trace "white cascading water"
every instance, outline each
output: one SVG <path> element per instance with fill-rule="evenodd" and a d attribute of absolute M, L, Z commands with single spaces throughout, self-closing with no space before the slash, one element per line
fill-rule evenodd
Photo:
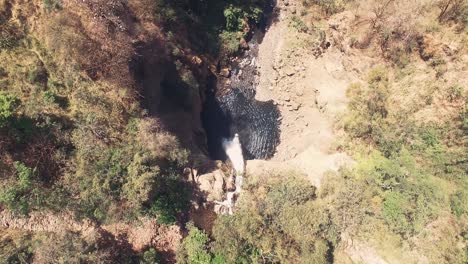
<path fill-rule="evenodd" d="M 234 169 L 236 173 L 236 175 L 242 176 L 244 172 L 244 160 L 242 152 L 242 148 L 240 142 L 237 132 L 232 140 L 227 139 L 223 139 L 222 144 L 222 146 L 232 164 Z"/>
<path fill-rule="evenodd" d="M 221 202 L 217 201 L 216 202 L 220 207 L 217 211 L 224 213 L 228 212 L 231 216 L 233 214 L 233 210 L 235 203 L 235 196 L 239 194 L 241 190 L 243 179 L 245 165 L 242 151 L 242 147 L 239 138 L 238 134 L 236 133 L 233 139 L 223 139 L 222 146 L 232 164 L 234 170 L 235 182 L 235 190 L 227 193 L 226 200 Z"/>

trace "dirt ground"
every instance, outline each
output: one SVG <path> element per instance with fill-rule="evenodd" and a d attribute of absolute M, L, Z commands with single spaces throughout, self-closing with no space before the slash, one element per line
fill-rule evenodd
<path fill-rule="evenodd" d="M 326 48 L 320 56 L 310 48 L 307 39 L 314 38 L 306 33 L 301 33 L 290 26 L 290 18 L 297 8 L 294 1 L 289 1 L 287 7 L 284 2 L 279 2 L 277 16 L 271 24 L 259 48 L 258 64 L 259 68 L 259 85 L 257 89 L 257 99 L 263 101 L 273 100 L 280 110 L 282 115 L 281 126 L 281 141 L 273 158 L 268 161 L 247 161 L 247 171 L 253 174 L 270 169 L 298 170 L 306 174 L 314 185 L 319 186 L 324 172 L 331 170 L 336 170 L 341 166 L 350 162 L 350 157 L 344 153 L 335 151 L 333 145 L 339 132 L 334 129 L 335 120 L 346 107 L 347 100 L 345 93 L 349 84 L 357 80 L 357 72 L 348 70 L 344 65 L 350 65 L 349 56 L 345 57 L 339 47 L 334 46 L 332 40 L 330 47 Z"/>
<path fill-rule="evenodd" d="M 97 234 L 108 233 L 113 237 L 120 240 L 124 240 L 131 246 L 133 250 L 140 251 L 144 249 L 148 246 L 153 246 L 162 252 L 174 253 L 179 245 L 182 237 L 180 227 L 175 225 L 167 226 L 158 224 L 155 219 L 142 218 L 132 223 L 119 223 L 108 225 L 98 225 L 88 220 L 76 221 L 72 214 L 54 214 L 47 212 L 33 212 L 27 217 L 19 218 L 11 212 L 4 211 L 0 211 L 0 226 L 14 229 L 37 232 L 52 232 L 56 233 L 69 232 L 79 233 L 84 237 L 92 236 Z"/>

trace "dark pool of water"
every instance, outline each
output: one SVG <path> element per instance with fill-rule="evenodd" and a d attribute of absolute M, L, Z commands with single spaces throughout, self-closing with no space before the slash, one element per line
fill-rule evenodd
<path fill-rule="evenodd" d="M 233 88 L 226 94 L 218 98 L 212 95 L 207 98 L 202 116 L 203 121 L 208 141 L 208 150 L 212 159 L 218 159 L 225 160 L 226 158 L 221 142 L 223 138 L 229 138 L 238 133 L 243 147 L 243 151 L 245 159 L 268 159 L 274 154 L 276 147 L 279 142 L 280 130 L 279 131 L 280 120 L 279 122 L 280 113 L 278 109 L 271 101 L 267 102 L 261 102 L 249 97 L 238 88 Z"/>

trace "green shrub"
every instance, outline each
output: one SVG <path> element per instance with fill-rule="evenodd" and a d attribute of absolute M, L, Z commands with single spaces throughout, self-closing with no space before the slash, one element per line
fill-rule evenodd
<path fill-rule="evenodd" d="M 144 251 L 144 252 L 139 262 L 141 264 L 154 264 L 163 263 L 161 256 L 158 253 L 155 248 L 149 248 L 148 250 Z"/>
<path fill-rule="evenodd" d="M 450 86 L 447 92 L 447 99 L 451 102 L 458 100 L 462 98 L 463 98 L 464 89 L 463 88 L 461 85 L 453 85 L 451 86 Z"/>
<path fill-rule="evenodd" d="M 407 51 L 404 50 L 398 47 L 394 48 L 391 48 L 388 53 L 387 56 L 394 64 L 400 68 L 404 68 L 409 65 L 410 61 L 410 56 Z"/>
<path fill-rule="evenodd" d="M 130 250 L 113 239 L 96 234 L 90 236 L 82 237 L 81 234 L 69 232 L 62 232 L 60 233 L 47 233 L 42 236 L 38 236 L 35 244 L 34 255 L 34 259 L 41 263 L 134 263 L 134 255 Z"/>
<path fill-rule="evenodd" d="M 154 11 L 154 15 L 157 21 L 161 23 L 166 26 L 170 26 L 170 25 L 178 20 L 178 17 L 180 12 L 177 11 L 178 7 L 176 2 L 172 3 L 170 2 L 172 1 L 162 0 L 156 0 L 155 2 Z"/>
<path fill-rule="evenodd" d="M 461 190 L 452 195 L 451 198 L 450 202 L 451 208 L 452 211 L 455 216 L 460 217 L 468 213 L 468 202 L 467 204 L 468 198 L 468 192 L 466 188 L 465 188 Z"/>
<path fill-rule="evenodd" d="M 273 176 L 256 183 L 247 183 L 246 190 L 238 203 L 235 214 L 231 216 L 221 216 L 216 220 L 213 230 L 214 245 L 213 252 L 224 257 L 228 263 L 253 263 L 265 261 L 269 263 L 280 263 L 287 262 L 304 263 L 314 258 L 318 263 L 328 263 L 327 256 L 329 249 L 328 243 L 323 241 L 322 237 L 327 237 L 330 226 L 330 218 L 325 206 L 315 201 L 315 188 L 310 183 L 298 176 L 293 175 L 281 176 Z"/>
<path fill-rule="evenodd" d="M 237 31 L 241 31 L 243 28 L 243 21 L 245 18 L 245 14 L 243 10 L 241 8 L 230 5 L 231 6 L 227 7 L 224 11 L 224 15 L 226 20 L 226 24 L 225 28 L 229 31 L 233 31 L 233 32 Z"/>
<path fill-rule="evenodd" d="M 183 53 L 176 45 L 172 50 L 172 55 L 176 57 L 182 56 L 183 54 Z M 169 39 L 169 36 L 168 37 Z"/>
<path fill-rule="evenodd" d="M 193 74 L 193 72 L 188 69 L 183 69 L 180 74 L 182 81 L 188 85 L 191 88 L 196 91 L 198 91 L 199 85 L 198 81 L 197 80 Z M 193 96 L 189 96 L 189 97 L 191 100 Z"/>
<path fill-rule="evenodd" d="M 308 27 L 307 26 L 302 20 L 302 19 L 297 16 L 292 16 L 290 21 L 289 24 L 289 25 L 297 30 L 297 31 L 302 32 L 306 32 L 308 31 Z"/>
<path fill-rule="evenodd" d="M 34 250 L 33 245 L 33 239 L 29 233 L 19 231 L 19 235 L 13 232 L 14 236 L 9 234 L 13 233 L 2 229 L 0 229 L 0 232 L 2 232 L 2 237 L 0 237 L 0 263 L 10 263 L 14 264 L 19 263 L 32 263 Z"/>
<path fill-rule="evenodd" d="M 19 102 L 18 98 L 12 95 L 8 94 L 0 93 L 0 128 L 7 126 L 11 121 L 14 115 L 15 109 L 19 106 Z"/>
<path fill-rule="evenodd" d="M 48 104 L 54 104 L 56 101 L 56 97 L 55 93 L 49 90 L 45 91 L 42 94 L 44 101 Z"/>
<path fill-rule="evenodd" d="M 47 12 L 51 12 L 56 10 L 60 10 L 62 8 L 61 4 L 61 0 L 43 0 L 44 8 Z"/>
<path fill-rule="evenodd" d="M 188 236 L 183 240 L 182 244 L 177 253 L 177 263 L 182 263 L 193 264 L 204 263 L 208 264 L 217 262 L 213 261 L 213 255 L 210 253 L 208 244 L 210 241 L 209 237 L 202 231 L 195 227 L 192 223 L 188 223 L 187 227 L 188 231 Z"/>
<path fill-rule="evenodd" d="M 135 208 L 139 208 L 149 201 L 153 194 L 156 187 L 156 181 L 160 174 L 160 170 L 158 166 L 152 164 L 150 155 L 144 155 L 137 153 L 134 157 L 131 163 L 128 165 L 127 170 L 128 175 L 126 182 L 123 186 L 123 191 L 122 195 L 126 201 L 127 201 Z"/>
<path fill-rule="evenodd" d="M 24 164 L 20 162 L 15 162 L 14 166 L 16 170 L 16 178 L 13 183 L 0 189 L 0 203 L 4 204 L 7 208 L 15 212 L 18 212 L 25 215 L 29 214 L 30 207 L 35 205 L 42 199 L 37 196 L 39 194 L 37 189 L 33 186 L 33 182 L 34 170 L 28 167 Z"/>
<path fill-rule="evenodd" d="M 220 35 L 221 42 L 222 48 L 228 55 L 236 53 L 239 49 L 240 45 L 240 40 L 241 38 L 237 32 L 233 32 L 223 31 Z"/>
<path fill-rule="evenodd" d="M 420 135 L 426 146 L 431 147 L 433 147 L 439 144 L 439 142 L 436 130 L 433 128 L 429 128 L 423 130 Z"/>
<path fill-rule="evenodd" d="M 467 109 L 466 107 L 461 110 L 459 115 L 461 120 L 461 128 L 462 130 L 467 131 L 468 129 L 468 107 Z"/>
<path fill-rule="evenodd" d="M 411 216 L 410 214 L 412 210 L 410 201 L 408 196 L 399 192 L 391 191 L 386 193 L 384 197 L 385 199 L 383 205 L 383 213 L 385 221 L 391 226 L 393 230 L 401 234 L 405 234 L 413 231 L 411 229 L 411 224 L 409 219 Z"/>
<path fill-rule="evenodd" d="M 250 19 L 257 24 L 260 20 L 263 13 L 262 9 L 254 5 L 242 7 L 230 5 L 224 9 L 224 15 L 226 22 L 225 29 L 230 32 L 243 31 L 246 24 Z"/>
<path fill-rule="evenodd" d="M 430 176 L 431 171 L 429 169 L 419 166 L 412 154 L 404 148 L 397 153 L 395 153 L 389 158 L 383 156 L 378 152 L 371 155 L 369 159 L 360 162 L 360 168 L 356 173 L 364 178 L 370 185 L 376 185 L 384 192 L 381 196 L 384 201 L 382 210 L 385 221 L 393 231 L 403 236 L 407 237 L 422 230 L 427 223 L 431 221 L 444 206 L 447 196 L 447 190 L 442 189 L 438 184 L 437 180 Z"/>
<path fill-rule="evenodd" d="M 306 5 L 304 6 L 309 6 L 310 4 L 314 4 L 320 6 L 320 7 L 327 15 L 331 15 L 339 12 L 343 10 L 344 6 L 344 1 L 338 0 L 305 0 L 302 2 Z"/>
<path fill-rule="evenodd" d="M 350 111 L 344 118 L 344 129 L 353 137 L 373 140 L 377 145 L 379 141 L 384 148 L 387 143 L 387 148 L 394 149 L 391 145 L 395 143 L 390 141 L 386 138 L 388 130 L 395 128 L 387 121 L 388 109 L 388 99 L 390 95 L 389 88 L 389 80 L 385 69 L 381 67 L 377 67 L 370 71 L 367 82 L 369 82 L 365 88 L 358 84 L 351 85 L 348 89 L 347 94 L 350 99 L 349 107 Z"/>
<path fill-rule="evenodd" d="M 169 176 L 168 178 L 163 178 L 159 180 L 157 184 L 158 188 L 155 195 L 154 199 L 151 203 L 148 212 L 150 215 L 158 217 L 158 222 L 164 224 L 173 224 L 177 221 L 177 217 L 183 212 L 188 210 L 190 205 L 191 189 L 183 180 L 173 176 Z"/>
<path fill-rule="evenodd" d="M 431 59 L 429 64 L 431 65 L 429 66 L 436 67 L 441 66 L 446 64 L 447 62 L 443 59 L 445 58 L 439 57 L 435 57 Z"/>

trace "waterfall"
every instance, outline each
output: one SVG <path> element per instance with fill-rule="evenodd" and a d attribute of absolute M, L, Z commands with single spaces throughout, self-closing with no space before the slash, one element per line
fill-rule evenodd
<path fill-rule="evenodd" d="M 223 139 L 222 144 L 222 146 L 226 154 L 231 162 L 236 173 L 236 176 L 242 176 L 244 172 L 244 167 L 245 167 L 241 144 L 239 138 L 239 134 L 238 136 L 237 132 L 232 140 L 227 139 Z"/>
<path fill-rule="evenodd" d="M 232 164 L 234 172 L 235 182 L 235 191 L 229 191 L 226 195 L 226 200 L 222 201 L 214 201 L 218 205 L 214 210 L 222 214 L 227 213 L 231 215 L 233 214 L 233 210 L 235 203 L 236 197 L 240 194 L 242 186 L 245 165 L 242 151 L 242 147 L 239 139 L 239 135 L 236 133 L 233 139 L 222 139 L 222 146 Z"/>

